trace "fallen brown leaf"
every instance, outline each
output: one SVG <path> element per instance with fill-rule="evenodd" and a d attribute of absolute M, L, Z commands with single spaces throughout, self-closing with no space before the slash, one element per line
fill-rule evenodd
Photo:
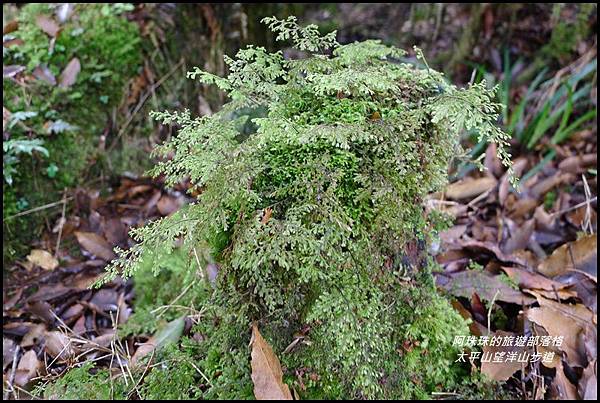
<path fill-rule="evenodd" d="M 72 290 L 72 288 L 64 286 L 65 285 L 58 283 L 60 284 L 45 285 L 41 286 L 35 293 L 27 298 L 27 301 L 47 301 L 52 299 L 57 298 L 66 294 Z"/>
<path fill-rule="evenodd" d="M 293 400 L 289 388 L 282 380 L 283 375 L 280 363 L 277 357 L 270 346 L 264 339 L 260 333 L 256 324 L 253 324 L 251 346 L 252 344 L 251 361 L 252 373 L 251 375 L 254 386 L 254 394 L 257 400 Z"/>
<path fill-rule="evenodd" d="M 556 369 L 556 375 L 553 382 L 551 386 L 556 390 L 556 394 L 555 398 L 562 400 L 578 400 L 577 388 L 570 382 L 564 371 L 564 367 L 562 361 Z"/>
<path fill-rule="evenodd" d="M 587 368 L 583 371 L 582 376 L 578 385 L 578 389 L 581 399 L 588 400 L 597 400 L 597 361 L 595 360 L 589 364 Z"/>
<path fill-rule="evenodd" d="M 135 365 L 140 362 L 141 359 L 149 354 L 156 349 L 158 349 L 169 343 L 176 342 L 182 335 L 185 325 L 185 316 L 172 321 L 167 324 L 145 343 L 140 345 L 131 359 L 131 364 Z"/>
<path fill-rule="evenodd" d="M 272 208 L 268 207 L 263 210 L 264 214 L 261 220 L 261 224 L 267 224 L 270 219 L 272 215 Z"/>
<path fill-rule="evenodd" d="M 165 195 L 158 200 L 157 207 L 161 215 L 167 216 L 178 210 L 182 205 L 183 203 L 177 198 Z"/>
<path fill-rule="evenodd" d="M 475 179 L 466 179 L 453 183 L 446 188 L 445 194 L 448 199 L 458 200 L 471 198 L 479 195 L 493 188 L 497 184 L 497 180 L 492 177 L 486 176 Z"/>
<path fill-rule="evenodd" d="M 48 302 L 44 301 L 36 301 L 27 303 L 26 307 L 26 311 L 38 317 L 49 324 L 53 324 L 55 320 L 54 311 L 52 307 Z"/>
<path fill-rule="evenodd" d="M 594 154 L 577 155 L 566 158 L 559 163 L 558 168 L 560 171 L 565 172 L 577 174 L 584 172 L 587 167 L 593 166 L 597 164 L 597 153 L 592 153 Z"/>
<path fill-rule="evenodd" d="M 46 270 L 53 270 L 57 268 L 59 264 L 58 260 L 54 256 L 48 252 L 44 250 L 37 249 L 33 249 L 27 257 L 27 260 L 38 266 L 39 266 Z"/>
<path fill-rule="evenodd" d="M 19 25 L 17 20 L 11 20 L 4 25 L 3 30 L 3 35 L 16 31 L 18 29 L 18 25 Z"/>
<path fill-rule="evenodd" d="M 470 298 L 474 291 L 482 298 L 487 301 L 492 301 L 496 295 L 495 300 L 523 305 L 529 305 L 536 301 L 518 290 L 512 288 L 497 276 L 493 276 L 478 270 L 466 270 L 453 273 L 435 273 L 436 284 L 451 294 L 455 296 Z"/>
<path fill-rule="evenodd" d="M 30 350 L 22 356 L 19 362 L 15 375 L 14 383 L 18 386 L 25 387 L 33 377 L 35 377 L 42 368 L 42 363 L 38 359 L 36 354 L 34 350 Z"/>
<path fill-rule="evenodd" d="M 20 346 L 24 348 L 27 347 L 32 347 L 36 345 L 43 339 L 46 332 L 46 325 L 42 324 L 33 324 L 28 331 L 24 336 L 20 344 Z"/>
<path fill-rule="evenodd" d="M 502 251 L 505 253 L 509 254 L 517 250 L 525 249 L 528 245 L 535 228 L 535 220 L 533 219 L 528 220 L 520 226 L 518 228 L 511 236 L 506 242 Z"/>
<path fill-rule="evenodd" d="M 3 337 L 3 369 L 5 369 L 12 363 L 13 359 L 17 346 L 15 342 L 11 339 Z"/>
<path fill-rule="evenodd" d="M 516 371 L 521 370 L 524 364 L 516 360 L 511 362 L 510 361 L 494 362 L 491 360 L 490 362 L 486 361 L 481 361 L 481 372 L 493 380 L 498 381 L 507 381 Z M 525 351 L 525 347 L 509 346 L 483 346 L 483 353 L 491 354 L 492 358 L 497 353 L 504 353 L 504 356 L 510 352 L 516 352 L 519 354 Z M 498 331 L 490 335 L 490 337 L 494 336 L 507 337 L 515 337 L 513 333 L 498 330 Z"/>
<path fill-rule="evenodd" d="M 36 18 L 36 25 L 43 31 L 52 38 L 56 37 L 60 29 L 59 25 L 52 19 L 46 16 L 42 15 L 38 15 Z"/>
<path fill-rule="evenodd" d="M 68 88 L 74 84 L 75 84 L 78 75 L 81 69 L 81 65 L 78 58 L 73 58 L 67 65 L 61 74 L 59 80 L 59 87 L 64 88 Z"/>
<path fill-rule="evenodd" d="M 597 278 L 597 238 L 595 233 L 581 238 L 576 241 L 567 243 L 557 249 L 546 259 L 538 265 L 537 270 L 548 277 L 552 277 L 564 274 L 571 269 L 576 269 L 585 272 Z"/>
<path fill-rule="evenodd" d="M 547 296 L 553 296 L 557 295 L 562 299 L 567 299 L 571 297 L 577 297 L 577 292 L 570 289 L 566 289 L 569 285 L 545 277 L 541 274 L 530 272 L 525 269 L 510 267 L 502 267 L 502 270 L 525 291 L 530 290 L 536 291 Z"/>
<path fill-rule="evenodd" d="M 45 339 L 45 350 L 49 355 L 53 357 L 57 357 L 62 360 L 64 360 L 76 353 L 69 337 L 59 331 L 50 331 L 45 333 L 44 337 Z"/>
<path fill-rule="evenodd" d="M 575 366 L 585 368 L 587 363 L 586 347 L 584 338 L 588 324 L 592 322 L 594 315 L 589 309 L 580 304 L 572 305 L 559 303 L 545 298 L 537 294 L 537 300 L 541 307 L 529 309 L 526 314 L 529 320 L 544 328 L 549 335 L 555 337 L 563 337 L 563 343 L 556 347 L 566 353 L 566 359 L 570 366 Z"/>
<path fill-rule="evenodd" d="M 80 245 L 87 251 L 93 255 L 101 258 L 106 261 L 110 261 L 116 257 L 111 245 L 106 241 L 106 239 L 95 233 L 91 232 L 84 232 L 76 231 L 75 235 Z"/>

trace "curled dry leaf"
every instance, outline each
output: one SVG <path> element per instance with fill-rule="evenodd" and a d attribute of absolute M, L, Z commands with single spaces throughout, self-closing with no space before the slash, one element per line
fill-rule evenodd
<path fill-rule="evenodd" d="M 78 75 L 81 69 L 81 65 L 78 58 L 73 58 L 67 65 L 61 74 L 59 80 L 59 87 L 64 88 L 68 88 L 74 84 L 75 84 Z"/>
<path fill-rule="evenodd" d="M 477 255 L 483 253 L 488 254 L 494 256 L 498 260 L 502 262 L 510 263 L 521 266 L 527 267 L 528 265 L 526 260 L 514 254 L 507 254 L 503 253 L 500 249 L 495 243 L 489 242 L 484 242 L 473 240 L 461 240 L 460 244 L 463 249 L 468 251 L 472 254 L 476 254 Z"/>
<path fill-rule="evenodd" d="M 53 270 L 57 268 L 59 264 L 58 260 L 54 256 L 48 252 L 44 250 L 37 249 L 33 249 L 27 257 L 27 260 L 36 265 L 41 267 L 46 270 Z"/>
<path fill-rule="evenodd" d="M 56 85 L 57 81 L 54 75 L 49 68 L 45 65 L 41 65 L 37 67 L 33 70 L 33 75 L 36 79 L 44 81 L 49 84 L 52 85 Z"/>
<path fill-rule="evenodd" d="M 3 66 L 3 77 L 6 78 L 10 78 L 14 77 L 21 72 L 25 71 L 25 66 L 19 65 L 5 65 L 7 66 Z"/>
<path fill-rule="evenodd" d="M 537 270 L 548 277 L 552 277 L 564 274 L 569 270 L 574 269 L 586 272 L 594 277 L 597 277 L 597 238 L 595 233 L 581 238 L 576 241 L 567 243 L 557 249 L 546 259 L 538 265 Z"/>
<path fill-rule="evenodd" d="M 472 198 L 481 194 L 493 188 L 498 181 L 492 177 L 487 176 L 471 180 L 469 179 L 459 181 L 448 186 L 445 192 L 447 198 L 457 200 Z"/>
<path fill-rule="evenodd" d="M 42 363 L 38 359 L 36 354 L 34 350 L 30 350 L 22 356 L 20 360 L 16 371 L 14 380 L 14 384 L 21 387 L 25 387 L 33 377 L 37 376 L 42 367 Z"/>
<path fill-rule="evenodd" d="M 469 327 L 470 333 L 475 336 L 479 337 L 480 336 L 487 335 L 487 328 L 478 322 L 474 320 L 471 313 L 457 300 L 453 299 L 451 303 L 453 307 L 462 317 L 470 322 Z"/>
<path fill-rule="evenodd" d="M 251 361 L 252 373 L 251 375 L 254 386 L 254 394 L 257 400 L 293 400 L 289 388 L 283 381 L 283 374 L 279 360 L 268 343 L 264 339 L 260 333 L 256 324 L 253 324 L 251 346 L 252 344 Z"/>
<path fill-rule="evenodd" d="M 481 372 L 493 380 L 498 381 L 507 381 L 516 371 L 521 370 L 524 364 L 516 360 L 512 361 L 493 362 L 493 360 L 488 361 L 486 360 L 481 362 Z M 491 354 L 492 359 L 497 353 L 500 355 L 505 356 L 510 352 L 520 354 L 525 351 L 526 347 L 510 346 L 483 346 L 483 353 Z M 511 337 L 516 336 L 512 333 L 499 330 L 490 336 Z"/>
<path fill-rule="evenodd" d="M 95 233 L 91 232 L 84 232 L 76 231 L 75 235 L 80 245 L 87 251 L 93 255 L 101 258 L 106 261 L 109 261 L 116 257 L 111 245 L 106 241 L 106 239 Z"/>

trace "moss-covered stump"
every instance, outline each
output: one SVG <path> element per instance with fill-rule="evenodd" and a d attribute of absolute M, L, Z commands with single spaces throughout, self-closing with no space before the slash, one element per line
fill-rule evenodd
<path fill-rule="evenodd" d="M 430 273 L 432 264 L 425 251 L 437 222 L 424 214 L 423 197 L 445 185 L 448 162 L 457 154 L 459 134 L 463 129 L 477 129 L 483 138 L 498 143 L 501 156 L 507 162 L 505 135 L 495 125 L 498 109 L 484 83 L 461 90 L 446 82 L 441 74 L 428 68 L 418 48 L 417 55 L 426 65 L 420 67 L 402 62 L 405 52 L 373 40 L 339 46 L 333 32 L 322 37 L 315 26 L 299 27 L 293 17 L 283 21 L 266 19 L 279 40 L 289 40 L 303 58 L 286 60 L 282 54 L 251 46 L 237 53 L 236 59 L 226 58 L 230 73 L 226 79 L 198 70 L 188 74 L 206 84 L 215 83 L 232 100 L 213 116 L 194 119 L 187 113 L 155 113 L 164 124 L 176 123 L 181 128 L 177 136 L 155 150 L 157 154 L 170 157 L 157 165 L 153 174 L 165 174 L 171 184 L 187 176 L 201 192 L 197 202 L 170 216 L 134 231 L 139 242 L 111 264 L 107 278 L 119 274 L 130 276 L 152 259 L 163 262 L 178 241 L 204 267 L 215 262 L 220 268 L 196 331 L 206 336 L 193 354 L 209 380 L 202 397 L 250 397 L 248 343 L 251 323 L 255 321 L 284 364 L 286 379 L 305 398 L 422 398 L 435 391 L 450 391 L 471 381 L 467 371 L 454 363 L 453 335 L 468 334 L 467 325 L 436 292 Z M 241 134 L 245 119 L 240 110 L 263 109 L 262 117 L 253 119 L 256 132 Z"/>
<path fill-rule="evenodd" d="M 20 71 L 15 75 L 3 76 L 4 133 L 3 228 L 5 236 L 3 242 L 4 262 L 10 259 L 36 237 L 46 216 L 46 211 L 17 218 L 9 218 L 21 211 L 60 201 L 62 189 L 79 184 L 94 161 L 102 157 L 102 137 L 113 110 L 121 101 L 127 81 L 136 74 L 141 64 L 140 40 L 137 25 L 128 21 L 123 15 L 132 5 L 86 4 L 70 5 L 70 9 L 59 5 L 39 4 L 28 4 L 19 9 L 16 20 L 12 26 L 15 30 L 5 35 L 5 42 L 10 35 L 10 46 L 4 49 L 3 64 Z"/>

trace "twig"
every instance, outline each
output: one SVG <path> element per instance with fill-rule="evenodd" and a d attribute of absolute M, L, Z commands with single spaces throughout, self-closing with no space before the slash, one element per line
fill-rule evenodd
<path fill-rule="evenodd" d="M 491 315 L 493 306 L 496 299 L 500 291 L 501 290 L 497 290 L 493 298 L 490 303 L 490 305 L 488 311 L 487 319 L 488 323 L 488 337 L 491 332 Z"/>
<path fill-rule="evenodd" d="M 470 207 L 472 206 L 489 195 L 494 188 L 491 188 L 475 198 L 468 203 L 467 206 Z"/>
<path fill-rule="evenodd" d="M 130 391 L 128 395 L 135 390 L 138 394 L 138 396 L 140 395 L 139 391 L 137 388 L 142 381 L 146 374 L 154 357 L 156 349 L 151 350 L 151 355 L 142 374 L 135 385 L 134 386 Z"/>
<path fill-rule="evenodd" d="M 8 381 L 6 391 L 5 391 L 3 396 L 3 400 L 8 400 L 9 395 L 12 390 L 13 393 L 16 401 L 17 397 L 14 387 L 13 386 L 17 365 L 17 359 L 20 347 L 19 345 L 15 345 L 15 350 L 13 356 L 13 360 L 11 370 Z"/>
<path fill-rule="evenodd" d="M 169 307 L 175 304 L 180 298 L 184 296 L 194 283 L 192 281 L 191 283 L 187 285 L 183 291 L 171 302 L 171 304 L 164 306 L 162 306 L 151 311 L 152 313 L 156 312 L 162 308 L 164 308 L 162 312 L 160 312 L 157 316 L 157 318 L 159 318 L 167 311 Z"/>
<path fill-rule="evenodd" d="M 210 380 L 195 364 L 189 360 L 185 360 L 204 378 L 207 381 L 210 386 L 212 386 L 212 382 Z"/>
<path fill-rule="evenodd" d="M 15 389 L 22 393 L 26 394 L 27 396 L 33 400 L 43 400 L 36 396 L 35 396 L 28 391 L 22 388 L 17 385 L 15 385 Z"/>
<path fill-rule="evenodd" d="M 591 191 L 585 175 L 582 174 L 582 178 L 584 187 L 584 191 L 586 199 L 586 210 L 584 220 L 582 224 L 582 228 L 584 232 L 589 231 L 590 234 L 593 234 L 593 228 L 591 222 Z"/>
<path fill-rule="evenodd" d="M 109 147 L 108 146 L 107 152 L 112 151 L 116 145 L 118 140 L 122 136 L 133 120 L 136 115 L 143 106 L 151 94 L 167 79 L 176 72 L 179 67 L 183 64 L 184 60 L 183 57 L 169 72 L 153 85 L 151 86 L 150 90 L 145 93 L 136 106 L 136 107 L 126 122 L 119 131 L 117 135 Z"/>
<path fill-rule="evenodd" d="M 61 239 L 63 227 L 65 223 L 66 203 L 66 198 L 65 200 L 67 188 L 66 190 L 66 187 L 63 192 L 63 202 L 62 213 L 60 221 L 59 229 L 58 234 L 57 241 L 54 254 L 55 258 L 59 256 L 58 255 Z"/>
<path fill-rule="evenodd" d="M 556 212 L 550 214 L 550 216 L 559 215 L 561 215 L 565 213 L 576 209 L 583 206 L 588 205 L 597 200 L 597 196 L 594 196 L 594 197 L 569 208 Z"/>
<path fill-rule="evenodd" d="M 66 202 L 67 201 L 73 199 L 73 197 L 68 197 L 65 199 L 63 199 L 59 201 L 51 203 L 41 206 L 28 210 L 15 214 L 6 218 L 5 220 L 7 220 L 26 215 L 39 211 L 59 205 Z"/>

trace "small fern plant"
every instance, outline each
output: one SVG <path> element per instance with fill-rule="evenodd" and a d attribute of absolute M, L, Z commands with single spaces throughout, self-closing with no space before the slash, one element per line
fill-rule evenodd
<path fill-rule="evenodd" d="M 449 352 L 453 332 L 466 331 L 462 319 L 435 293 L 425 249 L 432 224 L 423 211 L 423 197 L 445 186 L 449 161 L 461 152 L 458 141 L 462 130 L 477 129 L 484 138 L 497 144 L 506 166 L 510 163 L 505 150 L 507 136 L 495 126 L 500 107 L 493 103 L 494 93 L 482 83 L 460 89 L 448 83 L 438 71 L 402 62 L 406 52 L 374 40 L 341 45 L 336 42 L 335 32 L 322 36 L 314 25 L 300 27 L 293 16 L 285 20 L 264 18 L 279 40 L 290 41 L 302 58 L 285 58 L 282 52 L 268 53 L 264 48 L 251 46 L 226 59 L 230 74 L 224 78 L 196 69 L 187 75 L 205 84 L 216 84 L 231 100 L 215 115 L 196 118 L 185 112 L 154 112 L 155 119 L 179 126 L 178 135 L 155 149 L 155 156 L 163 157 L 151 174 L 164 175 L 169 185 L 188 178 L 199 193 L 196 202 L 165 218 L 132 231 L 137 244 L 119 253 L 108 269 L 107 280 L 117 275 L 132 276 L 144 254 L 158 259 L 182 242 L 195 260 L 215 261 L 220 267 L 210 303 L 229 311 L 241 328 L 256 320 L 275 346 L 283 349 L 294 340 L 293 333 L 304 328 L 306 343 L 294 354 L 282 358 L 288 368 L 307 367 L 319 375 L 319 389 L 329 397 L 404 397 L 418 395 L 414 387 L 435 388 L 452 382 Z M 410 360 L 398 353 L 407 340 L 421 340 Z M 255 129 L 248 135 L 239 130 L 249 118 L 239 111 L 264 111 L 250 121 Z M 422 379 L 416 383 L 398 375 L 403 367 Z M 419 371 L 415 366 L 424 350 L 430 367 Z"/>

